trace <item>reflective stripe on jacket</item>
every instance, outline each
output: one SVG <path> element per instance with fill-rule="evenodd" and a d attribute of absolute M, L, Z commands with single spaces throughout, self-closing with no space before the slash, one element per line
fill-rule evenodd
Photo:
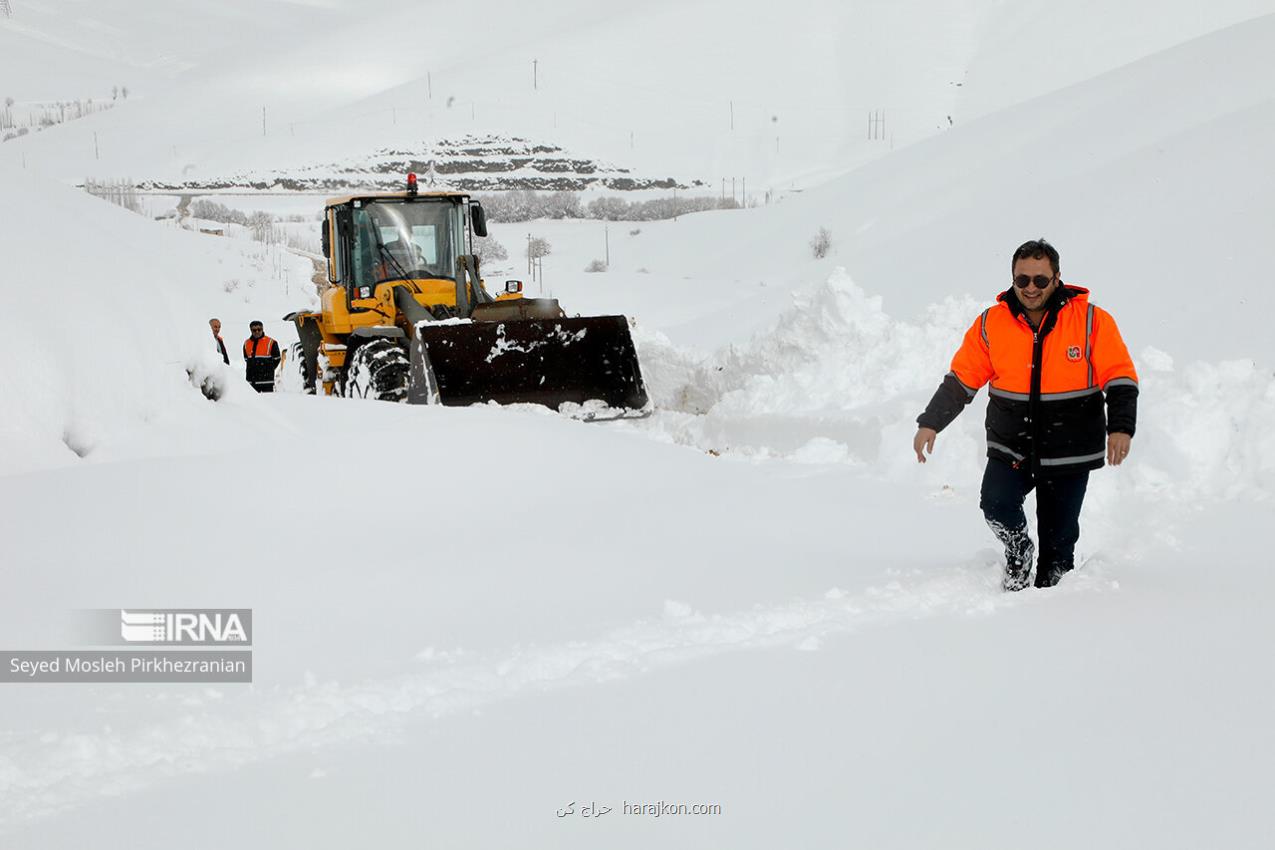
<path fill-rule="evenodd" d="M 917 423 L 938 431 L 947 426 L 985 384 L 990 384 L 986 425 L 989 457 L 1000 457 L 1018 465 L 1030 463 L 1034 471 L 1043 475 L 1100 468 L 1105 461 L 1106 433 L 1116 431 L 1133 434 L 1136 422 L 1137 374 L 1112 315 L 1088 302 L 1088 289 L 1064 284 L 1053 295 L 1038 329 L 1033 329 L 1012 290 L 1007 290 L 973 322 L 952 362 L 951 370 Z"/>

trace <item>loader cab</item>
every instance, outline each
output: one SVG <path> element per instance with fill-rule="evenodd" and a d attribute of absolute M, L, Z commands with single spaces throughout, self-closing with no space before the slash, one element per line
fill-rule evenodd
<path fill-rule="evenodd" d="M 374 297 L 379 284 L 397 281 L 428 281 L 449 282 L 454 289 L 460 256 L 472 253 L 473 234 L 485 235 L 485 221 L 479 205 L 460 193 L 417 194 L 409 192 L 337 199 L 329 203 L 323 229 L 323 249 L 328 262 L 328 280 L 345 288 L 351 309 L 357 309 L 355 302 Z"/>

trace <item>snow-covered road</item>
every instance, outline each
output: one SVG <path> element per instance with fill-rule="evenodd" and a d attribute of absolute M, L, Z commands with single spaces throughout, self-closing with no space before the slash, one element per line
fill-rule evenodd
<path fill-rule="evenodd" d="M 772 809 L 866 801 L 852 824 L 875 846 L 912 846 L 938 824 L 1011 842 L 1038 835 L 1039 818 L 996 820 L 996 812 L 1038 799 L 1031 783 L 1012 786 L 998 803 L 986 789 L 1032 762 L 1035 781 L 1069 781 L 1069 806 L 1090 807 L 1088 816 L 1053 824 L 1061 847 L 1108 830 L 1144 830 L 1164 800 L 1134 787 L 1142 769 L 1127 764 L 1106 784 L 1078 778 L 1085 758 L 1151 759 L 1174 775 L 1174 795 L 1205 793 L 1195 770 L 1205 739 L 1173 740 L 1172 729 L 1228 711 L 1209 746 L 1228 810 L 1248 799 L 1258 765 L 1240 756 L 1272 750 L 1262 724 L 1273 692 L 1263 667 L 1261 590 L 1273 583 L 1237 534 L 1261 510 L 1247 501 L 1208 513 L 1145 493 L 1117 502 L 1094 499 L 1081 569 L 1056 590 L 1007 596 L 998 591 L 996 558 L 967 481 L 933 489 L 931 498 L 852 464 L 759 462 L 667 442 L 656 425 L 589 425 L 530 410 L 437 410 L 293 396 L 245 397 L 224 409 L 225 422 L 199 446 L 179 439 L 188 422 L 154 423 L 145 443 L 102 447 L 116 459 L 80 469 L 0 478 L 0 494 L 23 504 L 22 518 L 0 517 L 0 534 L 24 560 L 0 634 L 4 644 L 56 645 L 65 608 L 179 604 L 252 606 L 257 619 L 253 686 L 11 686 L 0 712 L 6 733 L 0 767 L 6 846 L 72 847 L 103 823 L 142 823 L 159 804 L 167 822 L 195 817 L 201 799 L 244 808 L 273 824 L 258 795 L 288 776 L 290 806 L 307 805 L 311 821 L 290 831 L 313 847 L 343 846 L 387 799 L 429 808 L 430 817 L 380 815 L 374 833 L 392 842 L 426 835 L 443 844 L 465 843 L 482 798 L 513 807 L 482 843 L 532 830 L 539 845 L 588 846 L 598 833 L 557 821 L 554 810 L 577 798 L 710 800 L 726 806 L 723 816 L 640 826 L 600 824 L 609 846 L 745 844 L 778 828 Z M 466 451 L 406 452 L 373 478 L 322 453 L 330 445 L 407 446 L 423 436 Z M 319 513 L 326 491 L 353 505 L 373 493 L 378 509 L 343 531 Z M 1189 847 L 1200 834 L 1193 821 L 1164 819 L 1156 845 Z M 192 837 L 192 846 L 217 846 L 254 821 L 240 817 Z M 750 753 L 749 782 L 690 759 L 686 746 L 726 766 Z M 785 834 L 817 847 L 827 821 L 794 819 Z M 906 800 L 924 798 L 925 822 L 899 829 Z M 372 763 L 392 764 L 393 786 L 368 781 Z M 965 770 L 978 777 L 934 795 L 934 785 Z M 1153 743 L 1182 747 L 1180 770 Z M 829 754 L 854 752 L 855 767 L 836 768 Z M 514 729 L 531 736 L 510 751 Z M 317 803 L 340 798 L 340 815 Z M 503 776 L 475 774 L 500 763 Z M 75 516 L 76 535 L 58 533 Z M 1112 786 L 1129 802 L 1111 805 Z"/>

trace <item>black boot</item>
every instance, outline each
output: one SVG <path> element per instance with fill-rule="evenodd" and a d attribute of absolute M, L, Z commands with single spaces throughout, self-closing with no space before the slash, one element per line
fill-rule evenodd
<path fill-rule="evenodd" d="M 1071 571 L 1073 564 L 1069 562 L 1062 562 L 1046 563 L 1042 562 L 1037 568 L 1034 586 L 1038 588 L 1044 588 L 1056 586 L 1065 574 Z"/>
<path fill-rule="evenodd" d="M 1006 539 L 1006 563 L 1002 586 L 1003 590 L 1010 592 L 1022 590 L 1029 585 L 1034 553 L 1034 545 L 1024 529 L 1019 533 Z"/>

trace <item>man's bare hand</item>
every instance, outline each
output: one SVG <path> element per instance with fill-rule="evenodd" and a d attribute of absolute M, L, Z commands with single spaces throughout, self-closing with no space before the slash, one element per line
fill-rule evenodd
<path fill-rule="evenodd" d="M 1129 453 L 1132 439 L 1129 434 L 1115 432 L 1108 435 L 1107 446 L 1107 463 L 1118 467 L 1125 459 Z"/>
<path fill-rule="evenodd" d="M 937 433 L 934 429 L 922 427 L 918 429 L 914 439 L 913 447 L 919 463 L 926 463 L 926 454 L 932 454 Z"/>

